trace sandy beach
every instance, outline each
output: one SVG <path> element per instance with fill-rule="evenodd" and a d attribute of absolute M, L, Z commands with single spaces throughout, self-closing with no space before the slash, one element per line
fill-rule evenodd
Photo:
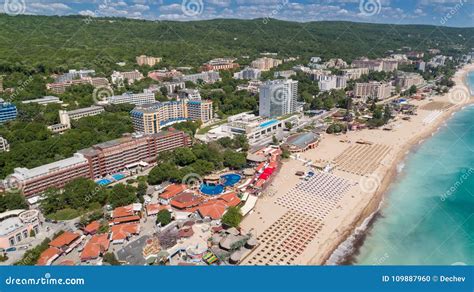
<path fill-rule="evenodd" d="M 457 71 L 453 79 L 456 84 L 447 94 L 410 102 L 418 107 L 417 113 L 408 121 L 398 117 L 389 123 L 393 129 L 388 131 L 384 129 L 352 131 L 340 136 L 324 134 L 318 148 L 299 154 L 298 159 L 289 159 L 283 163 L 281 170 L 259 200 L 253 212 L 244 218 L 242 227 L 256 235 L 260 245 L 242 261 L 243 265 L 323 265 L 338 246 L 347 239 L 362 222 L 377 211 L 388 188 L 397 175 L 397 167 L 403 163 L 407 153 L 439 129 L 453 113 L 472 102 L 465 80 L 469 71 L 474 71 L 474 64 L 469 64 Z M 319 174 L 307 181 L 303 181 L 295 175 L 295 171 L 308 171 L 305 161 L 329 163 L 334 168 L 328 173 Z M 355 143 L 362 140 L 371 144 Z"/>

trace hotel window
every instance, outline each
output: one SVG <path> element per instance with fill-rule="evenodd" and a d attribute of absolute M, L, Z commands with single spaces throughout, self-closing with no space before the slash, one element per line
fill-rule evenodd
<path fill-rule="evenodd" d="M 27 238 L 28 237 L 28 233 L 27 230 L 24 230 L 23 233 L 23 238 Z"/>
<path fill-rule="evenodd" d="M 19 232 L 17 235 L 16 233 L 16 241 L 19 242 L 22 240 L 21 235 Z"/>
<path fill-rule="evenodd" d="M 12 247 L 15 243 L 14 237 L 10 237 L 12 238 L 9 238 L 9 242 Z"/>

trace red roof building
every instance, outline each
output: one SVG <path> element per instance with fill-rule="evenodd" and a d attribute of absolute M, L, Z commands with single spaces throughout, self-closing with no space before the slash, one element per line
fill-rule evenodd
<path fill-rule="evenodd" d="M 66 252 L 67 253 L 73 249 L 75 247 L 82 241 L 82 237 L 79 234 L 67 231 L 66 231 L 53 240 L 49 243 L 49 246 L 54 247 Z"/>
<path fill-rule="evenodd" d="M 85 227 L 83 232 L 84 232 L 85 235 L 93 235 L 99 230 L 100 226 L 100 222 L 98 221 L 93 221 Z"/>
<path fill-rule="evenodd" d="M 80 257 L 82 262 L 83 261 L 84 261 L 96 259 L 100 256 L 104 254 L 109 248 L 110 243 L 108 234 L 97 234 L 99 235 L 94 235 L 84 247 Z"/>
<path fill-rule="evenodd" d="M 36 264 L 40 266 L 51 265 L 53 261 L 59 257 L 62 252 L 61 250 L 55 247 L 49 247 L 49 248 L 42 252 Z"/>
<path fill-rule="evenodd" d="M 169 206 L 165 206 L 160 204 L 148 204 L 146 207 L 147 216 L 150 216 L 158 214 L 158 212 L 165 209 L 169 209 Z"/>
<path fill-rule="evenodd" d="M 178 209 L 185 209 L 197 206 L 201 203 L 202 199 L 198 196 L 192 193 L 182 193 L 171 200 L 171 206 Z"/>
<path fill-rule="evenodd" d="M 202 218 L 210 218 L 213 220 L 217 220 L 221 218 L 225 212 L 227 208 L 227 206 L 222 201 L 218 200 L 212 200 L 198 207 L 197 211 L 198 211 Z"/>
<path fill-rule="evenodd" d="M 139 234 L 140 230 L 140 228 L 139 224 L 135 223 L 131 223 L 127 224 L 115 225 L 111 227 L 111 238 L 112 242 L 117 243 L 123 242 L 124 241 L 134 234 Z"/>
<path fill-rule="evenodd" d="M 164 192 L 159 195 L 160 198 L 164 200 L 169 200 L 186 190 L 186 186 L 182 184 L 170 184 L 164 191 Z"/>
<path fill-rule="evenodd" d="M 115 208 L 112 213 L 112 218 L 117 218 L 130 216 L 135 215 L 134 212 L 132 204 L 127 206 L 124 206 Z"/>
<path fill-rule="evenodd" d="M 226 206 L 229 207 L 234 207 L 240 204 L 241 202 L 240 198 L 234 193 L 230 193 L 222 195 L 216 199 L 219 200 L 223 201 Z"/>
<path fill-rule="evenodd" d="M 116 225 L 117 224 L 127 223 L 140 221 L 140 216 L 136 215 L 131 215 L 133 216 L 129 216 L 116 218 L 113 219 L 112 224 Z"/>

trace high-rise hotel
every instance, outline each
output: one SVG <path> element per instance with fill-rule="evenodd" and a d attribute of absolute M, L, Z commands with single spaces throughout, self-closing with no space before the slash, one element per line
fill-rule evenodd
<path fill-rule="evenodd" d="M 276 117 L 294 113 L 297 107 L 297 101 L 298 81 L 290 79 L 286 79 L 282 80 L 278 80 L 268 81 L 262 84 L 260 88 L 259 103 L 259 115 L 263 117 Z"/>
<path fill-rule="evenodd" d="M 137 107 L 131 111 L 131 115 L 135 131 L 146 134 L 151 134 L 159 132 L 161 128 L 168 126 L 174 123 L 181 122 L 189 120 L 207 122 L 213 118 L 213 110 L 212 101 L 208 100 L 201 100 L 181 99 L 178 101 L 159 102 Z"/>

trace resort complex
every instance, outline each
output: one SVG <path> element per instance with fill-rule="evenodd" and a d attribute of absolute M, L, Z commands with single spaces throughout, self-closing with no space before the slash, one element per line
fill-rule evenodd
<path fill-rule="evenodd" d="M 431 264 L 450 253 L 445 246 L 461 241 L 457 233 L 445 243 L 419 229 L 431 212 L 442 219 L 432 226 L 462 229 L 464 238 L 472 212 L 463 210 L 446 219 L 450 206 L 469 200 L 457 194 L 469 189 L 470 161 L 450 153 L 459 146 L 470 149 L 471 127 L 454 118 L 454 112 L 468 112 L 473 92 L 467 83 L 473 72 L 472 30 L 461 28 L 452 29 L 404 26 L 390 26 L 343 22 L 299 23 L 275 20 L 300 4 L 294 2 L 275 8 L 272 3 L 261 4 L 274 12 L 259 20 L 202 19 L 201 13 L 230 8 L 236 3 L 194 2 L 187 5 L 160 3 L 162 11 L 173 13 L 174 20 L 182 20 L 180 10 L 194 21 L 190 23 L 154 18 L 146 7 L 155 1 L 136 1 L 126 14 L 130 19 L 111 17 L 105 12 L 129 5 L 125 3 L 103 3 L 97 11 L 82 10 L 79 17 L 0 16 L 6 26 L 16 22 L 16 31 L 27 32 L 42 20 L 51 33 L 30 34 L 32 55 L 20 44 L 8 47 L 20 52 L 11 56 L 8 49 L 0 67 L 0 263 L 6 265 L 66 266 L 75 265 L 187 266 L 381 264 Z M 473 264 L 465 246 L 452 250 L 458 261 Z M 450 138 L 423 148 L 438 131 Z M 434 254 L 413 257 L 420 242 Z M 63 40 L 53 45 L 37 40 L 47 36 Z M 447 163 L 425 165 L 427 156 L 434 161 L 451 161 L 455 167 Z M 435 173 L 440 179 L 420 180 L 422 171 L 426 177 Z M 0 44 L 12 36 L 0 31 Z M 297 280 L 282 279 L 290 284 L 297 291 Z M 202 286 L 216 284 L 199 277 Z M 425 235 L 439 247 L 424 242 Z M 399 196 L 384 196 L 395 189 Z M 413 255 L 403 259 L 403 249 Z M 23 33 L 16 36 L 28 45 Z M 418 243 L 409 246 L 412 235 Z M 393 232 L 392 225 L 405 232 Z M 49 47 L 47 56 L 40 51 Z M 69 29 L 60 31 L 61 23 Z"/>

